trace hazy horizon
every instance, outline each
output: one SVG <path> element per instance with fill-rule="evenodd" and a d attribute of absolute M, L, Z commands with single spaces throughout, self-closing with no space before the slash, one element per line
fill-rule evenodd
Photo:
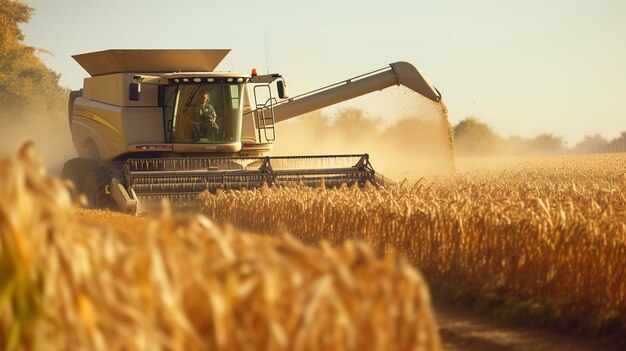
<path fill-rule="evenodd" d="M 626 127 L 626 70 L 621 66 L 626 60 L 626 23 L 623 19 L 626 3 L 614 0 L 595 2 L 554 0 L 549 2 L 533 1 L 508 3 L 492 0 L 481 0 L 472 2 L 448 1 L 433 3 L 401 1 L 372 2 L 368 1 L 335 3 L 325 0 L 309 4 L 269 1 L 254 5 L 189 1 L 182 5 L 160 0 L 113 1 L 103 2 L 26 0 L 36 10 L 29 24 L 22 25 L 26 44 L 49 50 L 54 56 L 40 54 L 46 64 L 61 75 L 61 84 L 72 89 L 80 88 L 87 73 L 69 57 L 74 54 L 116 48 L 229 48 L 234 49 L 217 69 L 249 72 L 250 68 L 282 73 L 287 79 L 292 95 L 304 92 L 402 60 L 411 62 L 423 72 L 443 94 L 453 125 L 471 115 L 488 124 L 502 136 L 517 135 L 529 137 L 542 133 L 552 133 L 565 139 L 570 147 L 586 135 L 598 133 L 609 139 L 617 137 Z M 364 108 L 369 116 L 381 116 L 387 123 L 402 116 L 398 111 L 397 93 L 384 91 L 325 110 L 331 114 L 338 108 L 348 106 Z"/>

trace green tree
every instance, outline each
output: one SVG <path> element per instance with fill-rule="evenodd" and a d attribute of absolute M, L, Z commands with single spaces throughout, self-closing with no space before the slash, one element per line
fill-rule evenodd
<path fill-rule="evenodd" d="M 626 152 L 626 131 L 623 131 L 620 136 L 612 140 L 611 141 L 608 146 L 608 151 L 611 152 Z"/>
<path fill-rule="evenodd" d="M 558 153 L 564 151 L 565 148 L 563 138 L 552 135 L 554 134 L 543 133 L 530 140 L 529 145 L 532 150 L 537 153 L 546 154 Z"/>
<path fill-rule="evenodd" d="M 605 151 L 608 144 L 607 140 L 599 134 L 595 134 L 593 135 L 589 135 L 585 136 L 583 140 L 577 144 L 574 148 L 574 152 L 581 153 L 596 153 Z"/>
<path fill-rule="evenodd" d="M 380 119 L 375 119 L 369 118 L 365 115 L 363 110 L 356 108 L 346 108 L 339 111 L 334 116 L 332 123 L 332 127 L 334 130 L 344 134 L 344 137 L 352 139 L 363 139 L 378 134 L 378 128 L 381 123 Z"/>
<path fill-rule="evenodd" d="M 33 9 L 17 0 L 0 0 L 0 116 L 2 120 L 41 116 L 58 115 L 64 105 L 66 90 L 58 86 L 59 75 L 45 66 L 35 53 L 36 49 L 23 43 L 24 36 L 18 25 L 29 22 Z"/>
<path fill-rule="evenodd" d="M 493 153 L 501 142 L 501 138 L 486 124 L 481 122 L 474 117 L 468 117 L 454 127 L 454 131 L 457 153 L 461 155 L 471 155 L 473 156 L 489 154 Z"/>

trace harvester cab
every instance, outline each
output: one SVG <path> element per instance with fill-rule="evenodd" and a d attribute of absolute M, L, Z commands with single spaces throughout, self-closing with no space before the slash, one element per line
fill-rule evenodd
<path fill-rule="evenodd" d="M 294 183 L 316 186 L 322 184 L 331 187 L 343 184 L 363 186 L 367 183 L 381 185 L 391 182 L 373 170 L 367 154 L 275 157 L 266 156 L 277 137 L 275 127 L 276 123 L 346 100 L 395 85 L 403 85 L 435 101 L 442 99 L 439 93 L 410 63 L 402 62 L 294 97 L 289 97 L 285 80 L 280 74 L 257 75 L 254 69 L 250 74 L 214 71 L 216 67 L 230 50 L 109 50 L 73 56 L 76 61 L 92 76 L 85 79 L 83 89 L 71 92 L 69 104 L 69 120 L 74 145 L 79 157 L 66 162 L 62 176 L 75 182 L 77 189 L 86 195 L 90 206 L 117 208 L 135 214 L 150 210 L 166 198 L 176 207 L 195 207 L 197 193 L 211 191 L 259 187 L 263 184 L 282 186 Z"/>

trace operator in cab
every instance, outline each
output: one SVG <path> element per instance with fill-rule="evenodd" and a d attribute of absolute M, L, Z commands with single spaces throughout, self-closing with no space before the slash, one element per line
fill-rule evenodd
<path fill-rule="evenodd" d="M 197 105 L 193 112 L 193 142 L 199 141 L 202 138 L 208 138 L 211 140 L 215 139 L 215 135 L 218 133 L 219 127 L 216 122 L 217 116 L 214 107 L 209 102 L 209 92 L 205 91 L 200 97 Z"/>

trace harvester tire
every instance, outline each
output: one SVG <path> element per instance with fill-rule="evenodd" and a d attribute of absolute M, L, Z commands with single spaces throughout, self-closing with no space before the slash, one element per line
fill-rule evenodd
<path fill-rule="evenodd" d="M 75 193 L 72 195 L 79 195 L 82 191 L 83 181 L 85 177 L 88 172 L 99 167 L 99 163 L 94 160 L 86 158 L 75 158 L 66 162 L 63 167 L 61 174 L 61 178 L 63 179 L 72 181 L 74 185 L 74 189 Z"/>
<path fill-rule="evenodd" d="M 110 183 L 112 178 L 115 177 L 119 179 L 123 163 L 119 162 L 114 162 L 103 165 L 93 159 L 81 158 L 75 158 L 65 163 L 62 172 L 62 178 L 70 180 L 74 183 L 76 192 L 85 195 L 87 200 L 87 207 L 92 208 L 103 208 L 116 209 L 117 207 L 114 201 L 107 192 L 107 187 Z"/>
<path fill-rule="evenodd" d="M 112 162 L 89 170 L 85 175 L 81 191 L 86 195 L 88 208 L 97 208 L 104 209 L 119 210 L 118 206 L 111 196 L 109 187 L 111 183 L 112 178 L 118 178 L 119 181 L 123 163 Z"/>

